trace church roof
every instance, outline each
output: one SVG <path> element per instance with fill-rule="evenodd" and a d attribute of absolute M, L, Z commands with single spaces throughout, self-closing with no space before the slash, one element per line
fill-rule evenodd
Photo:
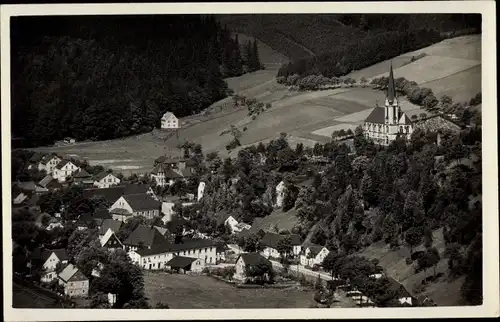
<path fill-rule="evenodd" d="M 365 122 L 374 123 L 384 124 L 385 122 L 385 109 L 384 107 L 376 106 L 369 115 L 366 119 Z"/>
<path fill-rule="evenodd" d="M 396 93 L 394 81 L 394 77 L 393 72 L 392 63 L 391 61 L 389 77 L 388 81 L 387 96 L 388 101 L 391 103 L 393 102 L 395 97 L 396 97 Z"/>

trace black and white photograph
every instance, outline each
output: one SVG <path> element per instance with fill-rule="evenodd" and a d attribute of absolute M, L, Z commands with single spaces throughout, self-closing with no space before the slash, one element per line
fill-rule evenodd
<path fill-rule="evenodd" d="M 92 319 L 171 318 L 206 316 L 239 318 L 292 317 L 405 316 L 404 308 L 414 317 L 459 314 L 493 316 L 499 314 L 498 199 L 496 100 L 495 5 L 492 1 L 439 1 L 435 2 L 329 3 L 306 4 L 280 3 L 172 4 L 125 4 L 101 7 L 97 4 L 28 6 L 2 6 L 2 137 L 4 302 L 10 321 Z M 297 314 L 285 309 L 302 309 Z"/>

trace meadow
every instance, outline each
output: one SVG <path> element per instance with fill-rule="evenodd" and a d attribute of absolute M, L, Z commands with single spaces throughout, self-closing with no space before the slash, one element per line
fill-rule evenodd
<path fill-rule="evenodd" d="M 274 289 L 266 288 L 246 289 L 238 288 L 208 276 L 193 276 L 181 274 L 172 274 L 146 271 L 144 274 L 146 295 L 153 306 L 160 302 L 167 304 L 173 309 L 209 309 L 218 308 L 222 309 L 239 308 L 307 308 L 314 303 L 312 291 L 304 291 L 296 289 Z"/>

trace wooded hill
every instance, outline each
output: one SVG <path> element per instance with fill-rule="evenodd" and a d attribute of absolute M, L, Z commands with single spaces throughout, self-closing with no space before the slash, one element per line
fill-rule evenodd
<path fill-rule="evenodd" d="M 18 17 L 12 19 L 11 33 L 12 109 L 12 128 L 14 136 L 24 137 L 25 147 L 48 144 L 68 136 L 81 140 L 98 140 L 111 139 L 150 131 L 158 125 L 162 114 L 168 110 L 180 117 L 198 113 L 213 103 L 227 96 L 227 85 L 222 78 L 235 76 L 261 68 L 255 42 L 244 44 L 243 53 L 237 38 L 233 39 L 229 30 L 223 27 L 211 16 L 183 15 L 154 15 L 150 16 L 88 16 L 56 17 Z"/>

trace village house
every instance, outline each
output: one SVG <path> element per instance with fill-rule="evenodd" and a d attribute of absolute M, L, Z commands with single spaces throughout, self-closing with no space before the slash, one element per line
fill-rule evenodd
<path fill-rule="evenodd" d="M 365 120 L 363 126 L 364 134 L 366 138 L 373 140 L 374 143 L 386 146 L 388 145 L 399 137 L 410 139 L 410 137 L 413 132 L 413 124 L 409 117 L 402 111 L 396 96 L 396 91 L 392 65 L 391 63 L 388 84 L 388 85 L 384 107 L 376 106 Z"/>
<path fill-rule="evenodd" d="M 151 219 L 160 215 L 160 209 L 161 203 L 155 200 L 149 195 L 145 193 L 141 193 L 139 194 L 134 194 L 121 196 L 110 208 L 110 212 L 113 214 L 113 218 L 115 218 L 114 215 L 117 209 L 123 209 L 121 215 L 143 216 L 148 219 Z"/>
<path fill-rule="evenodd" d="M 62 184 L 56 179 L 52 176 L 53 175 L 47 174 L 38 184 L 39 186 L 51 191 L 58 191 L 56 190 L 62 189 Z"/>
<path fill-rule="evenodd" d="M 177 117 L 171 112 L 167 112 L 162 116 L 161 121 L 161 128 L 164 129 L 175 129 L 179 128 L 179 121 Z"/>
<path fill-rule="evenodd" d="M 167 241 L 164 236 L 162 236 L 158 230 L 153 227 L 143 226 L 145 225 L 140 225 L 122 242 L 127 251 L 140 249 L 138 248 L 151 249 L 155 245 L 164 245 Z"/>
<path fill-rule="evenodd" d="M 417 306 L 418 302 L 416 298 L 415 298 L 408 292 L 404 286 L 393 278 L 389 277 L 388 279 L 390 283 L 389 289 L 396 294 L 396 297 L 390 302 L 392 302 L 390 306 L 401 306 L 406 307 Z"/>
<path fill-rule="evenodd" d="M 194 204 L 190 202 L 185 198 L 181 198 L 176 196 L 167 196 L 163 198 L 161 209 L 161 213 L 163 214 L 162 221 L 165 225 L 168 222 L 170 222 L 175 214 L 174 207 L 177 202 L 180 202 L 181 206 L 184 207 Z"/>
<path fill-rule="evenodd" d="M 77 185 L 90 186 L 91 186 L 94 184 L 94 180 L 92 179 L 92 175 L 87 172 L 86 170 L 82 169 L 81 170 L 74 174 L 73 175 L 73 183 Z"/>
<path fill-rule="evenodd" d="M 100 236 L 100 241 L 101 247 L 106 248 L 110 250 L 120 249 L 124 249 L 125 248 L 123 244 L 118 238 L 115 233 L 111 228 L 108 228 L 108 229 L 105 234 L 101 237 Z"/>
<path fill-rule="evenodd" d="M 307 266 L 312 267 L 315 265 L 320 265 L 322 264 L 325 257 L 329 254 L 329 250 L 326 247 L 312 244 L 303 248 L 303 251 L 300 256 L 300 264 L 303 266 Z"/>
<path fill-rule="evenodd" d="M 43 250 L 41 259 L 43 263 L 42 267 L 44 271 L 44 273 L 41 278 L 41 281 L 48 283 L 57 278 L 56 269 L 58 265 L 67 265 L 69 258 L 65 249 L 55 249 L 53 250 Z"/>
<path fill-rule="evenodd" d="M 91 199 L 97 197 L 103 197 L 111 206 L 121 197 L 127 195 L 136 194 L 140 194 L 144 193 L 150 195 L 153 199 L 158 200 L 158 199 L 151 187 L 147 184 L 124 184 L 117 186 L 113 186 L 106 188 L 95 188 L 85 189 L 83 192 L 83 196 L 87 199 Z"/>
<path fill-rule="evenodd" d="M 185 273 L 190 271 L 193 272 L 201 272 L 205 266 L 203 260 L 199 258 L 186 257 L 182 256 L 174 256 L 171 260 L 166 263 L 166 267 L 181 273 Z"/>
<path fill-rule="evenodd" d="M 107 188 L 117 185 L 122 181 L 117 177 L 112 173 L 102 172 L 98 174 L 93 178 L 93 185 L 99 188 Z"/>
<path fill-rule="evenodd" d="M 99 228 L 102 227 L 104 221 L 108 219 L 112 220 L 112 217 L 108 210 L 106 209 L 96 209 L 94 212 L 93 216 L 94 220 Z"/>
<path fill-rule="evenodd" d="M 41 162 L 45 155 L 41 153 L 37 153 L 35 152 L 30 158 L 28 161 L 28 164 L 27 169 L 29 170 L 36 169 L 39 171 L 45 171 L 45 166 Z"/>
<path fill-rule="evenodd" d="M 63 286 L 65 294 L 70 297 L 85 297 L 88 295 L 89 285 L 89 280 L 77 267 L 72 264 L 68 264 L 62 271 L 58 276 L 59 284 Z"/>
<path fill-rule="evenodd" d="M 111 219 L 105 219 L 99 227 L 99 238 L 101 238 L 106 234 L 108 230 L 111 230 L 113 233 L 117 233 L 121 227 L 122 226 L 122 222 L 117 220 Z"/>
<path fill-rule="evenodd" d="M 129 251 L 129 255 L 133 262 L 143 267 L 144 269 L 153 270 L 165 268 L 168 262 L 175 256 L 180 256 L 201 259 L 204 265 L 211 265 L 216 264 L 216 243 L 207 239 L 184 239 L 181 243 L 175 244 L 162 242 L 158 242 L 152 247 L 148 249 L 136 249 L 132 251 Z"/>
<path fill-rule="evenodd" d="M 151 179 L 159 186 L 169 186 L 173 184 L 176 180 L 185 180 L 190 177 L 194 174 L 194 170 L 192 162 L 184 160 L 183 158 L 161 156 L 154 160 L 154 167 L 151 173 Z"/>
<path fill-rule="evenodd" d="M 54 169 L 53 172 L 53 178 L 58 180 L 60 182 L 65 182 L 67 177 L 71 176 L 76 172 L 80 170 L 80 168 L 72 162 L 69 160 L 61 160 Z"/>
<path fill-rule="evenodd" d="M 302 242 L 300 236 L 295 234 L 282 235 L 270 232 L 266 232 L 261 239 L 261 244 L 265 247 L 262 252 L 265 257 L 280 258 L 281 256 L 277 249 L 280 241 L 288 236 L 290 238 L 292 249 L 292 254 L 288 254 L 294 256 L 299 256 L 302 246 Z"/>
<path fill-rule="evenodd" d="M 271 262 L 260 254 L 255 252 L 253 253 L 243 253 L 239 255 L 236 261 L 235 268 L 235 274 L 233 275 L 233 279 L 239 281 L 244 282 L 247 278 L 247 268 L 252 267 L 250 266 L 265 265 L 272 266 Z"/>
<path fill-rule="evenodd" d="M 51 174 L 59 163 L 62 161 L 62 158 L 54 154 L 46 156 L 40 161 L 40 163 L 41 165 L 46 172 L 47 174 Z"/>

